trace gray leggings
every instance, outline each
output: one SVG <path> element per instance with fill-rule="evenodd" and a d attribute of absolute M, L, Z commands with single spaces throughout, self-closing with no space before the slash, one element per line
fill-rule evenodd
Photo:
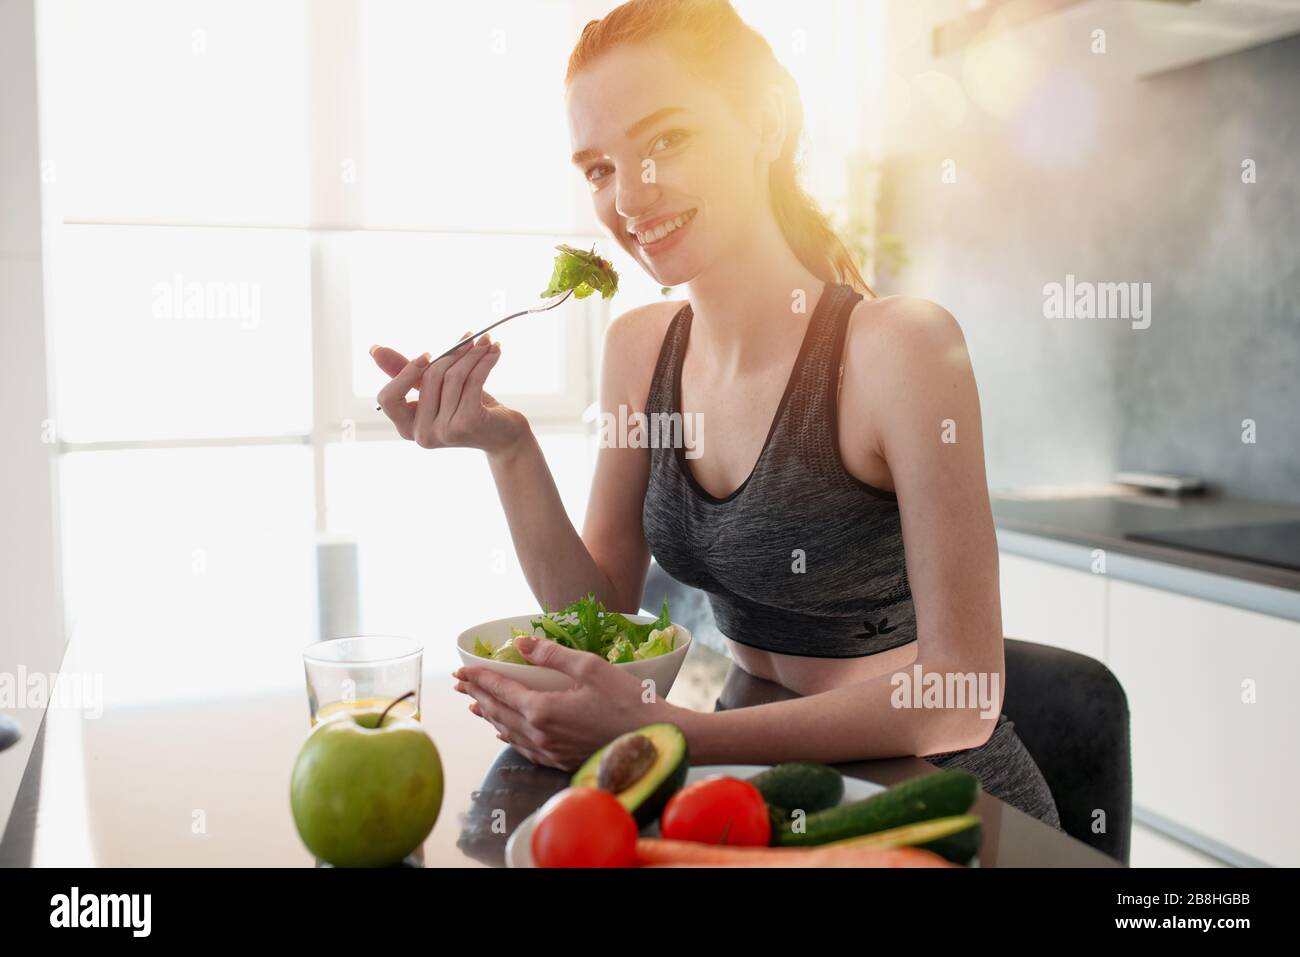
<path fill-rule="evenodd" d="M 985 792 L 1057 829 L 1061 829 L 1057 807 L 1043 775 L 1014 729 L 1014 723 L 1004 714 L 1000 714 L 991 737 L 985 744 L 975 748 L 926 756 L 924 760 L 941 769 L 960 768 L 974 774 Z M 715 707 L 715 711 L 745 707 L 798 697 L 797 693 L 779 684 L 750 675 L 733 662 Z"/>
<path fill-rule="evenodd" d="M 1004 714 L 1000 714 L 991 737 L 984 745 L 970 749 L 925 756 L 924 760 L 942 769 L 962 768 L 975 775 L 985 792 L 1061 831 L 1058 810 L 1050 790 L 1038 766 L 1015 731 L 1013 722 Z"/>

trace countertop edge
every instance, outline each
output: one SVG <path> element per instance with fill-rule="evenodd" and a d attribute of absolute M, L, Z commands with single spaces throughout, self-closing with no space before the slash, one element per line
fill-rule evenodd
<path fill-rule="evenodd" d="M 1024 524 L 999 520 L 995 523 L 999 550 L 1006 553 L 1092 573 L 1095 549 L 1103 549 L 1106 556 L 1104 576 L 1285 619 L 1300 622 L 1300 588 L 1292 588 L 1242 577 L 1256 570 L 1248 563 L 1212 558 L 1217 567 L 1244 566 L 1240 574 L 1207 570 L 1201 556 L 1171 548 L 1032 527 Z"/>

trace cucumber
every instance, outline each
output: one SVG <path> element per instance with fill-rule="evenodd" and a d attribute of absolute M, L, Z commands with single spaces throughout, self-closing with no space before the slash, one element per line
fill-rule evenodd
<path fill-rule="evenodd" d="M 862 836 L 831 842 L 830 846 L 875 847 L 881 848 L 914 847 L 933 851 L 951 862 L 964 865 L 970 862 L 980 848 L 982 841 L 981 819 L 973 814 L 940 818 L 899 827 Z"/>
<path fill-rule="evenodd" d="M 864 800 L 835 807 L 808 815 L 802 821 L 786 819 L 772 837 L 772 844 L 779 846 L 814 846 L 934 819 L 965 814 L 974 803 L 978 790 L 978 780 L 968 772 L 954 769 L 934 773 L 906 781 Z"/>
<path fill-rule="evenodd" d="M 813 762 L 788 762 L 768 769 L 750 778 L 749 782 L 757 788 L 765 800 L 782 819 L 789 820 L 791 810 L 800 809 L 809 815 L 838 805 L 844 794 L 843 778 L 839 772 L 825 765 Z"/>

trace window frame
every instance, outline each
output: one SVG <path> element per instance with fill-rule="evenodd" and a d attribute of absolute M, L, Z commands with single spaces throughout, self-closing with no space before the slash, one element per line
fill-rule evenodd
<path fill-rule="evenodd" d="M 358 30 L 359 0 L 344 0 L 336 4 L 306 6 L 303 42 L 307 45 L 309 142 L 303 175 L 308 184 L 307 222 L 204 222 L 170 218 L 86 219 L 64 213 L 53 177 L 41 185 L 48 228 L 47 248 L 57 251 L 59 233 L 68 226 L 290 230 L 304 234 L 308 241 L 308 298 L 311 359 L 312 416 L 309 430 L 266 435 L 214 434 L 182 438 L 138 438 L 69 441 L 57 436 L 53 444 L 56 456 L 82 451 L 305 444 L 313 449 L 317 532 L 327 533 L 325 449 L 329 443 L 343 441 L 391 441 L 397 438 L 391 424 L 368 397 L 356 397 L 352 384 L 351 263 L 347 253 L 347 237 L 359 233 L 391 231 L 364 221 L 356 191 L 343 181 L 330 157 L 363 155 Z M 611 317 L 609 305 L 597 297 L 565 304 L 562 325 L 562 390 L 556 394 L 502 394 L 502 398 L 527 416 L 535 431 L 594 431 L 586 412 L 595 398 L 599 343 Z M 404 229 L 413 234 L 456 236 L 545 235 L 582 248 L 601 238 L 587 231 L 517 232 Z M 44 16 L 40 54 L 44 70 L 67 68 L 58 53 L 60 17 Z M 40 107 L 53 144 L 62 140 L 59 130 L 69 119 L 60 101 L 46 99 Z M 48 321 L 59 322 L 57 287 L 51 291 Z M 573 0 L 571 7 L 579 13 L 588 12 L 589 0 Z M 52 352 L 49 361 L 56 375 L 59 356 Z"/>

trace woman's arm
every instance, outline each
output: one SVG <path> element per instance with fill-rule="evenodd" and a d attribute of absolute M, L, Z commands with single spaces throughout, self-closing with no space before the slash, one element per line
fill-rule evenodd
<path fill-rule="evenodd" d="M 566 512 L 551 472 L 533 432 L 528 428 L 515 445 L 505 451 L 488 454 L 488 462 L 509 527 L 512 540 L 525 577 L 534 595 L 544 609 L 557 610 L 590 591 L 601 597 L 611 590 L 607 579 L 580 538 Z"/>
<path fill-rule="evenodd" d="M 557 609 L 592 591 L 608 610 L 637 613 L 651 554 L 644 537 L 641 514 L 649 473 L 649 450 L 625 447 L 627 443 L 604 442 L 598 450 L 583 532 L 580 538 L 565 511 L 550 472 L 531 431 L 521 443 L 488 458 L 523 570 L 536 597 L 549 609 Z M 630 413 L 643 407 L 653 369 L 646 367 L 645 357 L 657 354 L 655 306 L 636 308 L 617 317 L 606 331 L 600 378 L 600 409 L 618 421 L 618 406 L 625 405 Z"/>
<path fill-rule="evenodd" d="M 645 537 L 642 517 L 650 470 L 650 449 L 627 447 L 626 436 L 613 435 L 598 450 L 582 536 L 588 550 L 609 580 L 608 591 L 599 594 L 607 608 L 633 614 L 639 611 L 651 554 Z M 600 412 L 608 424 L 623 421 L 618 407 L 625 406 L 628 419 L 634 412 L 644 412 L 657 359 L 666 329 L 667 304 L 656 303 L 635 308 L 614 319 L 605 334 L 600 384 Z"/>
<path fill-rule="evenodd" d="M 1001 709 L 1003 658 L 997 545 L 987 490 L 978 394 L 963 335 L 954 318 L 939 306 L 922 300 L 893 298 L 872 304 L 854 319 L 845 357 L 843 401 L 846 422 L 878 422 L 879 451 L 890 467 L 899 501 L 908 573 L 917 620 L 918 657 L 904 670 L 910 681 L 918 664 L 924 674 L 974 674 L 992 696 L 986 717 L 979 706 L 960 708 L 946 699 L 940 708 L 894 707 L 896 681 L 891 674 L 810 696 L 722 712 L 701 713 L 674 707 L 668 718 L 683 727 L 693 759 L 703 763 L 767 763 L 803 759 L 830 762 L 907 755 L 924 755 L 978 746 L 988 740 Z"/>

